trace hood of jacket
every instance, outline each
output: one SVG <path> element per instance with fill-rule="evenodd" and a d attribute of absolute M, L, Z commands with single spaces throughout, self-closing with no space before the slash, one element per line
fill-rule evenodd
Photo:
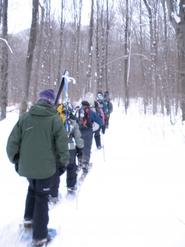
<path fill-rule="evenodd" d="M 29 113 L 34 116 L 39 116 L 43 117 L 45 116 L 47 117 L 56 115 L 56 110 L 53 105 L 50 104 L 43 100 L 41 101 L 42 100 L 38 101 L 35 105 L 30 108 Z"/>

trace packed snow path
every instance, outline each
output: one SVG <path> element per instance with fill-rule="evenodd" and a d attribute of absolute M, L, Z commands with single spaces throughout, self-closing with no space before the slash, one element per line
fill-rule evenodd
<path fill-rule="evenodd" d="M 158 116 L 145 116 L 139 112 L 137 108 L 133 106 L 126 117 L 121 108 L 116 109 L 111 116 L 109 129 L 102 138 L 104 149 L 96 150 L 94 143 L 92 149 L 92 158 L 93 166 L 91 170 L 83 184 L 76 200 L 70 202 L 65 199 L 65 176 L 62 177 L 60 189 L 62 196 L 61 204 L 50 210 L 50 226 L 58 228 L 59 234 L 50 247 L 92 247 L 96 246 L 119 247 L 185 247 L 185 142 L 184 127 L 179 123 L 170 126 L 169 119 Z M 27 189 L 27 181 L 17 175 L 6 157 L 5 149 L 7 137 L 17 118 L 17 114 L 11 112 L 6 119 L 0 123 L 0 136 L 1 168 L 0 179 L 1 183 L 0 190 L 1 197 L 0 216 L 0 247 L 25 246 L 17 243 L 17 229 L 23 217 L 25 197 Z"/>

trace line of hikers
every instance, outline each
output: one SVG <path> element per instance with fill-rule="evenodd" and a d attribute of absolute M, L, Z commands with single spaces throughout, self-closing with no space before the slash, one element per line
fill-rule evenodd
<path fill-rule="evenodd" d="M 48 204 L 49 200 L 54 203 L 58 202 L 59 194 L 60 176 L 66 171 L 66 185 L 69 194 L 74 194 L 77 188 L 77 175 L 80 170 L 84 176 L 88 173 L 90 166 L 90 159 L 93 136 L 98 149 L 102 149 L 101 140 L 101 132 L 104 134 L 109 125 L 109 120 L 113 107 L 107 90 L 104 94 L 98 91 L 94 104 L 90 104 L 87 100 L 83 100 L 80 106 L 74 107 L 68 102 L 60 104 L 54 108 L 55 95 L 52 89 L 42 91 L 39 95 L 39 100 L 25 113 L 21 115 L 11 132 L 7 142 L 7 154 L 11 162 L 15 164 L 15 168 L 19 175 L 27 178 L 29 185 L 25 204 L 24 223 L 24 227 L 32 227 L 33 231 L 33 237 L 32 246 L 44 246 L 50 239 L 47 227 L 49 220 L 48 209 Z"/>

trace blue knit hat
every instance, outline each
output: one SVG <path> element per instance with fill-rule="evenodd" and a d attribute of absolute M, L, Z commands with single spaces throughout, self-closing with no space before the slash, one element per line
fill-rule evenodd
<path fill-rule="evenodd" d="M 46 89 L 48 90 L 44 90 L 39 93 L 39 100 L 43 100 L 47 101 L 51 104 L 54 104 L 55 100 L 55 94 L 53 89 Z"/>

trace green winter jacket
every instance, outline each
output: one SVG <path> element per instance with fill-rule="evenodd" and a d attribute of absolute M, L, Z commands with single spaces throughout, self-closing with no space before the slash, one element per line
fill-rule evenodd
<path fill-rule="evenodd" d="M 18 121 L 14 127 L 8 139 L 7 146 L 7 153 L 9 160 L 13 163 L 18 163 L 18 171 L 19 175 L 29 178 L 36 179 L 42 179 L 50 177 L 55 173 L 56 169 L 56 160 L 60 161 L 61 165 L 66 166 L 69 160 L 68 141 L 67 134 L 64 127 L 59 118 L 55 109 L 49 104 L 43 101 L 40 101 L 33 106 L 32 106 L 29 112 L 23 114 Z"/>

